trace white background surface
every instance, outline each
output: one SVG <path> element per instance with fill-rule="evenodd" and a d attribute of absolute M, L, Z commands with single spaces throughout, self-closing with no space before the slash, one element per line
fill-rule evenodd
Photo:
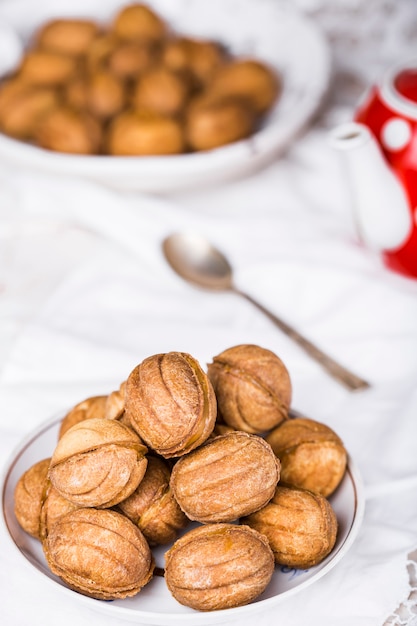
<path fill-rule="evenodd" d="M 220 351 L 236 343 L 253 342 L 273 350 L 286 362 L 293 381 L 293 407 L 329 425 L 339 433 L 363 475 L 367 497 L 365 520 L 356 542 L 341 564 L 311 588 L 273 611 L 256 615 L 258 624 L 357 626 L 411 623 L 413 612 L 407 602 L 396 615 L 396 610 L 410 593 L 409 575 L 416 570 L 412 561 L 407 569 L 408 556 L 417 546 L 417 456 L 415 452 L 415 423 L 417 412 L 417 283 L 390 273 L 355 240 L 343 177 L 325 138 L 335 123 L 348 119 L 362 90 L 388 63 L 412 52 L 417 7 L 413 1 L 329 2 L 298 2 L 328 34 L 333 53 L 334 69 L 330 95 L 322 115 L 282 159 L 245 180 L 157 200 L 136 194 L 119 194 L 91 184 L 29 175 L 2 162 L 0 171 L 0 457 L 5 464 L 14 446 L 33 428 L 58 411 L 90 395 L 112 391 L 139 361 L 150 354 L 175 349 L 190 352 L 204 364 Z M 189 228 L 206 234 L 229 255 L 236 271 L 236 282 L 289 321 L 336 358 L 373 383 L 366 393 L 351 394 L 335 383 L 251 307 L 230 295 L 213 295 L 190 288 L 173 275 L 164 263 L 158 244 L 167 231 Z M 0 616 L 7 626 L 73 624 L 120 625 L 63 596 L 37 578 L 13 548 L 2 529 L 0 563 Z M 249 626 L 254 618 L 239 623 Z"/>

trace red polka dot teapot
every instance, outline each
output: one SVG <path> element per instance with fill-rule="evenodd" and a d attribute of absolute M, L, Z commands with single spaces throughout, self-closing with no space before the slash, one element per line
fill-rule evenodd
<path fill-rule="evenodd" d="M 367 93 L 358 107 L 353 122 L 340 126 L 333 131 L 331 138 L 333 144 L 343 155 L 352 192 L 353 208 L 359 235 L 366 245 L 380 252 L 387 267 L 406 276 L 417 278 L 417 60 L 411 63 L 392 68 L 384 75 L 380 83 L 372 87 Z"/>

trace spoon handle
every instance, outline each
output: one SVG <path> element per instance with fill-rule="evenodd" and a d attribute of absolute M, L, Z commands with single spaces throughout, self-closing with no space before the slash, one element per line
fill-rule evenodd
<path fill-rule="evenodd" d="M 266 315 L 269 319 L 289 337 L 299 345 L 308 355 L 314 359 L 335 379 L 351 390 L 364 389 L 370 387 L 369 383 L 356 375 L 338 363 L 312 343 L 286 322 L 278 317 L 249 295 L 237 289 L 233 289 L 235 293 L 243 297 L 250 302 Z"/>

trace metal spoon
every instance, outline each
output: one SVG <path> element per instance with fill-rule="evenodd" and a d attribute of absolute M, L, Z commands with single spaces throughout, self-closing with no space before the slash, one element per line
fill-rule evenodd
<path fill-rule="evenodd" d="M 351 390 L 364 389 L 369 387 L 369 383 L 354 374 L 332 359 L 287 323 L 268 310 L 249 295 L 236 288 L 233 282 L 233 272 L 230 264 L 224 255 L 201 236 L 191 233 L 174 233 L 166 238 L 161 245 L 166 259 L 174 271 L 185 280 L 197 286 L 216 291 L 229 291 L 244 298 L 250 302 L 269 318 L 277 327 L 301 347 L 308 355 L 314 359 L 335 379 Z"/>

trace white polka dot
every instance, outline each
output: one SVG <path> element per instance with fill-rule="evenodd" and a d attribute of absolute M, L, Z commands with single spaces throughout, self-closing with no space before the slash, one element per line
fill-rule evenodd
<path fill-rule="evenodd" d="M 399 118 L 390 118 L 384 125 L 381 131 L 381 140 L 383 145 L 387 150 L 394 151 L 399 151 L 406 147 L 410 141 L 412 134 L 412 130 L 410 124 L 406 120 Z"/>

